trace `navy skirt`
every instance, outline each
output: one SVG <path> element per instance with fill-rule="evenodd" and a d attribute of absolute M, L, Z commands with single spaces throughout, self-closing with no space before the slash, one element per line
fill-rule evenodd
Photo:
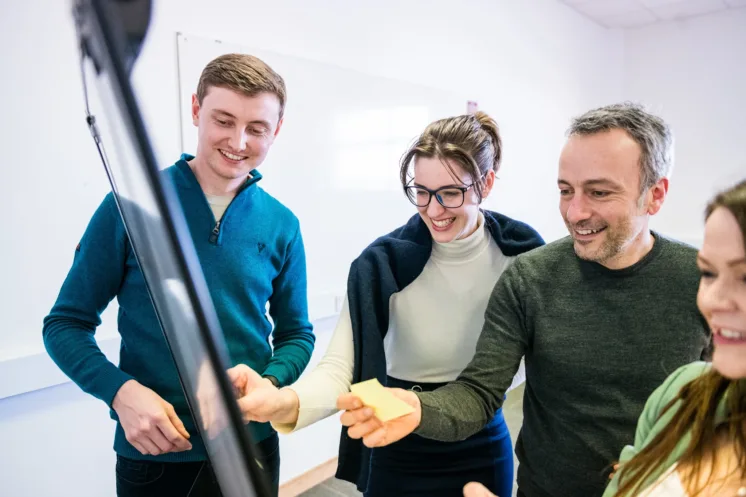
<path fill-rule="evenodd" d="M 373 450 L 369 483 L 365 497 L 463 497 L 463 486 L 472 481 L 480 482 L 498 496 L 511 497 L 514 477 L 513 468 L 513 449 L 510 435 L 501 409 L 484 429 L 461 442 L 442 442 L 428 439 L 412 434 L 391 445 Z M 409 382 L 389 377 L 387 386 L 426 391 L 431 391 L 446 384 L 426 384 Z"/>

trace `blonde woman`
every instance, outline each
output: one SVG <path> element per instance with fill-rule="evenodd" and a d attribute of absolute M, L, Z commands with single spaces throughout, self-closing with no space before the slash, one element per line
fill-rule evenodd
<path fill-rule="evenodd" d="M 697 261 L 702 275 L 696 303 L 713 331 L 714 351 L 712 363 L 693 363 L 676 371 L 651 395 L 639 420 L 634 446 L 625 447 L 621 454 L 621 465 L 603 497 L 746 497 L 746 180 L 715 197 L 706 210 L 705 238 Z"/>

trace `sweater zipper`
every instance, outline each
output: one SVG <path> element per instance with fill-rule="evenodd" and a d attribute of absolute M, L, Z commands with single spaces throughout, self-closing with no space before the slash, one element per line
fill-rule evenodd
<path fill-rule="evenodd" d="M 220 229 L 221 221 L 219 220 L 218 219 L 213 229 L 209 239 L 210 243 L 215 244 L 216 244 L 220 233 Z"/>
<path fill-rule="evenodd" d="M 240 194 L 241 196 L 243 188 L 231 199 L 223 214 L 221 219 L 217 220 L 215 225 L 213 228 L 209 238 L 209 243 L 216 245 L 220 234 L 222 219 L 224 219 L 227 213 L 231 206 Z M 206 198 L 203 193 L 203 197 L 205 198 L 205 203 L 209 211 L 212 212 L 212 210 Z"/>

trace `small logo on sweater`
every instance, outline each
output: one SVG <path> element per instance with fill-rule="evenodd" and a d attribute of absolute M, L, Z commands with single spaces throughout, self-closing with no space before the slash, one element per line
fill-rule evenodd
<path fill-rule="evenodd" d="M 261 254 L 266 247 L 267 246 L 263 243 L 259 243 L 257 244 L 258 250 L 258 252 Z"/>
<path fill-rule="evenodd" d="M 81 246 L 81 245 L 82 244 L 78 243 L 75 250 L 76 252 L 80 252 Z"/>

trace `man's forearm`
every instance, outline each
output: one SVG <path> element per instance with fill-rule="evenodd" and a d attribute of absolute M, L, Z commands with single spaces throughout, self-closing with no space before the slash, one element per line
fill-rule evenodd
<path fill-rule="evenodd" d="M 98 346 L 91 332 L 87 332 L 82 325 L 76 323 L 75 320 L 54 315 L 46 319 L 43 336 L 46 349 L 53 360 L 63 372 L 84 391 L 100 399 L 110 406 L 119 388 L 132 377 L 122 371 L 107 359 Z"/>
<path fill-rule="evenodd" d="M 498 398 L 487 390 L 466 381 L 457 380 L 433 392 L 426 392 L 418 393 L 422 408 L 422 416 L 420 424 L 415 433 L 426 438 L 444 441 L 459 441 L 467 438 L 480 430 L 491 420 L 495 413 L 502 405 L 502 397 Z"/>
<path fill-rule="evenodd" d="M 275 340 L 275 344 L 273 356 L 269 363 L 262 374 L 273 376 L 278 380 L 281 386 L 286 386 L 295 382 L 300 376 L 308 364 L 310 360 L 314 346 L 315 338 L 311 331 L 304 330 L 296 333 L 291 337 L 283 336 L 283 340 Z"/>

